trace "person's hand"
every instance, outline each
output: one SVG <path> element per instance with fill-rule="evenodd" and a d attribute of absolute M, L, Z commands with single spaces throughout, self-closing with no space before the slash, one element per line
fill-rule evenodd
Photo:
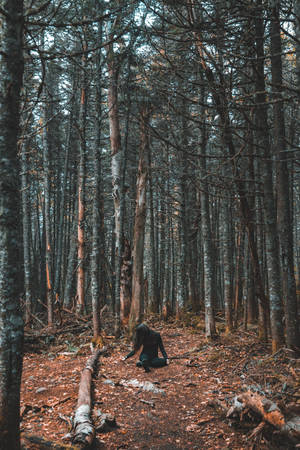
<path fill-rule="evenodd" d="M 166 365 L 169 365 L 169 360 L 170 359 L 166 358 Z"/>

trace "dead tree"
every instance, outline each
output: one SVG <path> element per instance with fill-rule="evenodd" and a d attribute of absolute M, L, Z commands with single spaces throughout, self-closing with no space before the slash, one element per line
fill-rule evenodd
<path fill-rule="evenodd" d="M 98 348 L 87 361 L 86 365 L 82 372 L 79 388 L 77 407 L 75 413 L 73 428 L 74 429 L 73 438 L 73 443 L 79 445 L 83 448 L 87 447 L 91 445 L 95 436 L 95 429 L 91 419 L 91 406 L 92 402 L 91 397 L 91 388 L 92 376 L 95 370 L 95 368 L 99 355 L 103 352 Z"/>

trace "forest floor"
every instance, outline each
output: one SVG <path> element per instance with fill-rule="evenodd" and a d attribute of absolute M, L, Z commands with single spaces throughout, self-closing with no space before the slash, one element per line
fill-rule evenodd
<path fill-rule="evenodd" d="M 93 416 L 95 424 L 100 413 L 107 413 L 115 417 L 117 426 L 108 432 L 97 433 L 93 449 L 245 449 L 282 449 L 295 448 L 282 438 L 271 427 L 251 439 L 250 434 L 259 422 L 256 416 L 248 416 L 248 420 L 234 423 L 226 417 L 226 413 L 215 406 L 217 400 L 229 405 L 236 394 L 252 389 L 275 401 L 284 408 L 291 404 L 300 411 L 300 360 L 293 358 L 285 348 L 271 357 L 269 347 L 258 342 L 255 332 L 239 330 L 234 334 L 228 335 L 221 334 L 215 342 L 207 342 L 201 326 L 187 326 L 177 322 L 164 324 L 158 321 L 149 325 L 161 333 L 170 361 L 169 365 L 146 373 L 136 366 L 136 356 L 124 362 L 122 358 L 132 348 L 125 338 L 117 340 L 108 339 L 109 350 L 106 355 L 100 357 L 97 374 L 93 382 Z M 24 357 L 23 376 L 21 393 L 22 435 L 29 437 L 38 436 L 53 443 L 71 443 L 65 437 L 70 429 L 68 424 L 75 410 L 81 372 L 90 354 L 89 342 L 91 329 L 84 326 L 81 335 L 71 332 L 57 335 L 50 343 L 44 339 L 42 344 L 36 337 L 33 345 L 28 346 Z M 23 448 L 38 449 L 47 448 L 44 441 L 29 444 L 27 440 Z M 152 382 L 155 392 L 144 390 L 134 385 L 147 381 Z M 49 448 L 60 448 L 50 444 Z"/>

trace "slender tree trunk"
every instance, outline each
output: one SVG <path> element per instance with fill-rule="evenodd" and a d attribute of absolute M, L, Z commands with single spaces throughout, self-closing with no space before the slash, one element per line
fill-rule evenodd
<path fill-rule="evenodd" d="M 133 266 L 132 289 L 132 298 L 129 322 L 129 329 L 131 333 L 136 325 L 141 321 L 143 312 L 143 291 L 144 287 L 143 272 L 144 240 L 146 216 L 146 193 L 147 171 L 146 163 L 148 160 L 149 139 L 147 126 L 148 124 L 150 115 L 148 105 L 145 105 L 140 114 L 141 128 L 141 138 L 138 173 L 137 181 L 136 200 L 135 219 L 133 241 Z"/>
<path fill-rule="evenodd" d="M 124 228 L 125 226 L 126 193 L 126 189 L 125 185 L 127 168 L 128 140 L 130 128 L 131 98 L 130 82 L 131 80 L 131 68 L 130 70 L 131 58 L 129 54 L 127 68 L 128 72 L 126 84 L 127 95 L 126 102 L 127 106 L 126 123 L 122 159 L 120 187 L 120 213 L 119 217 L 120 225 L 120 247 L 117 256 L 115 288 L 115 298 L 119 299 L 120 314 L 115 323 L 115 333 L 117 336 L 120 332 L 120 322 L 124 325 L 128 323 L 130 311 L 131 301 L 132 269 L 130 241 L 125 238 Z"/>
<path fill-rule="evenodd" d="M 114 229 L 115 237 L 115 257 L 114 255 L 115 264 L 120 264 L 121 240 L 122 238 L 120 228 L 121 228 L 120 211 L 120 201 L 121 185 L 122 165 L 121 140 L 119 118 L 118 93 L 118 68 L 116 59 L 113 48 L 113 44 L 110 44 L 107 53 L 108 75 L 109 79 L 108 94 L 109 121 L 110 131 L 111 159 L 112 185 L 112 193 L 114 205 L 114 211 L 115 225 Z M 120 326 L 120 299 L 119 295 L 120 289 L 119 285 L 120 281 L 114 278 L 115 283 L 118 282 L 118 289 L 115 284 L 113 287 L 115 319 L 115 330 L 118 334 Z M 120 269 L 116 270 L 116 266 L 112 269 L 120 276 Z M 117 289 L 118 295 L 114 296 Z"/>
<path fill-rule="evenodd" d="M 268 125 L 264 67 L 264 36 L 261 1 L 259 2 L 255 21 L 257 61 L 256 68 L 256 96 L 257 106 L 256 111 L 257 141 L 258 151 L 263 154 L 262 167 L 263 165 L 262 176 L 264 195 L 264 206 L 266 233 L 267 260 L 270 302 L 270 315 L 272 339 L 272 349 L 275 353 L 284 343 L 284 338 L 282 321 L 283 315 L 280 281 L 281 277 L 279 261 L 279 247 L 276 220 L 276 213 L 275 202 L 273 192 L 272 169 Z"/>
<path fill-rule="evenodd" d="M 297 305 L 296 286 L 294 272 L 293 241 L 293 227 L 291 218 L 290 183 L 290 177 L 288 165 L 289 154 L 286 147 L 285 126 L 285 122 L 282 91 L 282 64 L 281 57 L 282 53 L 280 21 L 279 16 L 279 8 L 280 2 L 276 1 L 277 5 L 272 9 L 271 34 L 271 52 L 272 74 L 272 89 L 273 97 L 275 101 L 273 105 L 275 141 L 275 145 L 277 160 L 277 219 L 281 250 L 281 266 L 283 274 L 283 291 L 285 311 L 286 335 L 287 347 L 292 348 L 299 346 L 300 340 Z"/>
<path fill-rule="evenodd" d="M 21 178 L 22 200 L 23 229 L 23 250 L 24 272 L 25 307 L 25 323 L 27 324 L 31 321 L 32 299 L 31 276 L 32 272 L 32 264 L 30 254 L 31 234 L 30 195 L 28 179 L 28 172 L 29 168 L 28 163 L 28 152 L 27 143 L 23 141 L 21 147 Z"/>
<path fill-rule="evenodd" d="M 132 273 L 132 268 L 131 251 L 130 242 L 126 238 L 123 246 L 122 263 L 121 271 L 120 300 L 120 319 L 123 326 L 127 324 L 129 319 L 131 302 Z"/>
<path fill-rule="evenodd" d="M 153 194 L 153 177 L 151 167 L 151 148 L 149 148 L 149 191 L 150 225 L 151 257 L 151 261 L 150 280 L 151 286 L 150 290 L 151 294 L 150 307 L 151 312 L 157 314 L 159 313 L 159 304 L 158 281 L 157 266 L 156 262 L 157 246 L 157 242 L 155 238 L 155 225 L 154 208 L 153 201 L 154 203 Z"/>
<path fill-rule="evenodd" d="M 80 103 L 79 122 L 79 132 L 80 148 L 78 174 L 78 215 L 77 238 L 78 243 L 77 254 L 78 263 L 77 272 L 77 298 L 76 307 L 77 313 L 83 313 L 85 306 L 85 269 L 84 265 L 85 257 L 85 197 L 86 171 L 86 125 L 87 103 L 87 87 L 86 64 L 86 58 L 84 54 L 82 59 L 83 69 Z M 84 42 L 84 50 L 88 44 Z"/>
<path fill-rule="evenodd" d="M 210 225 L 209 210 L 209 201 L 207 192 L 203 192 L 201 195 L 201 214 L 202 228 L 203 244 L 204 266 L 204 279 L 205 297 L 204 301 L 205 305 L 205 333 L 207 338 L 213 339 L 216 335 L 216 331 L 214 315 L 214 304 L 215 300 L 213 297 L 213 269 L 211 233 Z"/>
<path fill-rule="evenodd" d="M 180 220 L 179 227 L 179 269 L 178 273 L 179 277 L 178 288 L 178 300 L 179 308 L 186 307 L 188 306 L 188 302 L 189 290 L 188 286 L 187 263 L 188 233 L 187 214 L 188 216 L 187 207 L 187 185 L 186 181 L 187 177 L 187 161 L 183 151 L 178 156 L 178 164 L 180 168 L 179 195 Z M 183 113 L 181 121 L 182 133 L 182 147 L 186 148 L 188 144 L 187 129 L 188 129 L 186 117 L 187 113 L 186 101 L 183 101 L 181 105 Z"/>
<path fill-rule="evenodd" d="M 230 200 L 230 195 L 226 195 L 226 198 L 223 199 L 222 212 L 222 218 L 221 223 L 223 234 L 223 256 L 224 278 L 224 299 L 225 311 L 226 331 L 227 333 L 231 332 L 233 328 L 232 305 L 233 288 L 232 283 L 232 277 L 231 250 L 232 246 L 230 229 L 231 223 L 230 212 L 229 208 Z"/>
<path fill-rule="evenodd" d="M 54 317 L 53 316 L 53 292 L 52 279 L 53 275 L 52 271 L 53 267 L 52 263 L 51 220 L 51 173 L 50 166 L 51 150 L 53 150 L 52 141 L 53 140 L 51 122 L 53 115 L 51 100 L 49 96 L 49 92 L 51 92 L 53 85 L 52 75 L 51 71 L 53 67 L 49 64 L 47 68 L 48 72 L 47 77 L 48 85 L 48 94 L 45 93 L 45 108 L 43 146 L 43 165 L 44 177 L 43 181 L 44 195 L 44 215 L 45 237 L 45 257 L 46 287 L 47 309 L 48 321 L 48 325 L 52 326 Z"/>
<path fill-rule="evenodd" d="M 76 269 L 76 262 L 77 240 L 75 239 L 77 226 L 76 220 L 74 217 L 73 232 L 71 235 L 70 246 L 68 256 L 68 261 L 66 274 L 64 294 L 64 304 L 68 307 L 70 307 L 74 298 L 74 276 Z"/>
<path fill-rule="evenodd" d="M 213 296 L 214 291 L 213 286 L 214 281 L 213 272 L 213 258 L 212 237 L 210 217 L 209 199 L 206 168 L 206 161 L 205 157 L 206 149 L 205 132 L 203 131 L 200 162 L 201 166 L 202 189 L 200 194 L 201 198 L 201 228 L 203 240 L 203 257 L 204 279 L 204 291 L 205 299 L 204 297 L 205 313 L 205 334 L 207 338 L 212 339 L 216 338 L 216 330 L 214 314 L 215 303 L 215 299 Z"/>
<path fill-rule="evenodd" d="M 297 0 L 295 0 L 294 4 L 295 24 L 295 36 L 296 62 L 296 70 L 297 81 L 298 95 L 300 98 L 300 2 Z"/>
<path fill-rule="evenodd" d="M 91 290 L 92 300 L 93 322 L 93 335 L 96 339 L 100 334 L 101 327 L 100 318 L 100 269 L 103 264 L 101 252 L 103 235 L 102 222 L 102 210 L 101 173 L 101 153 L 102 155 L 101 146 L 102 116 L 102 64 L 101 49 L 98 54 L 97 63 L 97 75 L 96 98 L 97 103 L 96 108 L 97 113 L 96 124 L 96 130 L 97 136 L 94 145 L 93 166 L 94 170 L 93 189 L 92 222 L 92 242 L 91 265 Z M 98 29 L 98 39 L 99 45 L 102 41 L 102 24 L 99 22 Z M 101 8 L 99 7 L 99 12 L 101 12 Z"/>
<path fill-rule="evenodd" d="M 19 103 L 23 72 L 23 0 L 0 0 L 1 18 L 0 38 L 1 44 L 0 67 L 0 207 L 1 214 L 0 227 L 0 450 L 16 450 L 20 448 L 20 389 L 22 368 L 23 321 L 20 307 L 21 239 L 21 212 L 17 139 L 19 131 Z"/>
<path fill-rule="evenodd" d="M 234 327 L 236 328 L 238 327 L 239 317 L 241 310 L 241 305 L 243 286 L 243 270 L 244 262 L 243 258 L 245 245 L 244 244 L 245 238 L 244 227 L 241 227 L 238 233 L 237 239 L 236 250 L 237 254 L 236 255 L 236 261 L 235 265 L 236 271 L 235 275 L 234 304 Z"/>
<path fill-rule="evenodd" d="M 165 269 L 165 265 L 166 243 L 166 235 L 165 231 L 166 225 L 166 200 L 165 195 L 161 195 L 160 200 L 160 211 L 159 215 L 160 233 L 159 261 L 159 308 L 161 313 L 164 297 L 164 287 L 166 270 Z"/>

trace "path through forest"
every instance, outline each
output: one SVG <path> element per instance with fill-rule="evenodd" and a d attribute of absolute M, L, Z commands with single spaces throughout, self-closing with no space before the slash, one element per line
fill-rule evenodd
<path fill-rule="evenodd" d="M 146 373 L 136 366 L 135 356 L 124 363 L 121 359 L 131 347 L 124 339 L 116 342 L 108 355 L 101 358 L 97 377 L 94 381 L 94 422 L 100 413 L 108 413 L 116 418 L 117 427 L 106 433 L 97 433 L 96 448 L 113 449 L 229 449 L 271 448 L 265 445 L 262 436 L 257 436 L 254 448 L 252 440 L 248 440 L 249 429 L 233 427 L 228 419 L 211 405 L 215 400 L 230 400 L 233 396 L 254 385 L 272 395 L 276 392 L 287 392 L 293 383 L 289 362 L 283 352 L 281 357 L 270 358 L 268 348 L 258 343 L 253 334 L 244 332 L 231 336 L 225 336 L 213 343 L 208 343 L 203 336 L 203 331 L 188 327 L 157 323 L 155 329 L 161 332 L 166 349 L 171 361 L 169 366 Z M 81 370 L 90 352 L 88 344 L 79 345 L 78 340 L 61 337 L 61 342 L 44 349 L 42 353 L 26 353 L 24 361 L 22 392 L 22 432 L 28 436 L 40 436 L 53 442 L 62 442 L 68 431 L 67 420 L 75 410 Z M 146 391 L 135 385 L 146 381 L 152 383 L 158 392 Z M 29 448 L 42 448 L 39 443 Z"/>

